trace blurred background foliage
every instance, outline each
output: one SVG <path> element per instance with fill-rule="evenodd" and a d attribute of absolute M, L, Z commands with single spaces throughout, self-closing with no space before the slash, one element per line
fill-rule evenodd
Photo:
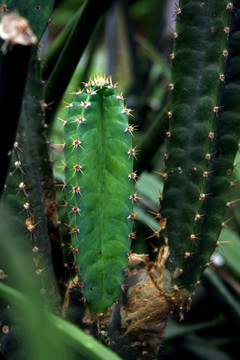
<path fill-rule="evenodd" d="M 127 106 L 134 110 L 134 123 L 138 126 L 134 136 L 134 145 L 139 150 L 135 166 L 139 177 L 136 186 L 140 199 L 136 207 L 137 217 L 136 227 L 137 237 L 133 242 L 133 251 L 139 253 L 150 253 L 150 259 L 154 255 L 155 243 L 154 237 L 147 239 L 158 226 L 154 214 L 159 212 L 159 199 L 163 186 L 162 178 L 155 172 L 162 172 L 164 168 L 164 155 L 166 147 L 168 96 L 166 89 L 167 82 L 170 81 L 170 65 L 169 56 L 171 52 L 172 40 L 171 28 L 174 28 L 177 0 L 116 0 L 95 28 L 73 74 L 63 97 L 53 105 L 50 104 L 55 101 L 51 90 L 48 94 L 49 109 L 53 111 L 54 120 L 49 123 L 48 129 L 51 157 L 54 163 L 54 177 L 57 185 L 63 184 L 63 174 L 60 167 L 63 159 L 59 144 L 63 143 L 62 130 L 62 122 L 57 118 L 66 119 L 66 105 L 63 101 L 70 102 L 74 91 L 88 81 L 90 76 L 104 73 L 112 76 L 113 82 L 117 82 L 127 98 Z M 190 312 L 185 317 L 184 321 L 180 323 L 178 318 L 174 316 L 170 318 L 159 354 L 159 359 L 177 359 L 181 357 L 188 359 L 215 359 L 222 360 L 239 359 L 240 323 L 240 172 L 240 156 L 238 153 L 235 162 L 230 203 L 226 209 L 225 220 L 217 249 L 212 258 L 213 261 L 204 273 L 202 280 L 197 288 Z M 48 70 L 48 58 L 59 36 L 72 20 L 85 0 L 57 0 L 53 14 L 47 30 L 42 39 L 38 55 L 42 60 L 43 76 Z M 68 234 L 64 225 L 67 221 L 64 207 L 59 206 L 59 218 L 62 224 L 63 244 L 69 243 Z M 45 359 L 65 359 L 64 351 L 57 349 L 63 353 L 51 355 Z M 59 189 L 57 193 L 58 205 L 64 204 L 64 193 Z M 20 264 L 17 272 L 21 278 L 27 277 Z M 92 22 L 91 15 L 86 21 Z M 83 26 L 82 32 L 88 37 Z M 4 322 L 2 322 L 2 332 L 4 332 Z M 65 72 L 59 75 L 64 78 Z M 3 231 L 0 236 L 6 237 Z M 37 298 L 36 294 L 29 297 Z M 66 60 L 71 62 L 71 57 Z"/>

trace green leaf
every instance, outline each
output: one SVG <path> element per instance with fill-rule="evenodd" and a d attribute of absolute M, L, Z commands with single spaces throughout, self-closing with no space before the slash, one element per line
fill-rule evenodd
<path fill-rule="evenodd" d="M 216 250 L 223 258 L 228 267 L 240 278 L 240 269 L 239 265 L 240 253 L 240 239 L 237 233 L 230 229 L 226 228 L 224 228 L 221 232 L 219 239 L 220 246 Z"/>
<path fill-rule="evenodd" d="M 233 310 L 239 317 L 240 315 L 240 305 L 239 303 L 228 290 L 224 284 L 221 280 L 213 270 L 209 268 L 206 268 L 204 272 L 204 274 L 213 285 L 216 289 L 220 295 Z"/>
<path fill-rule="evenodd" d="M 0 294 L 20 309 L 23 315 L 27 316 L 28 321 L 22 319 L 23 325 L 31 325 L 25 329 L 25 336 L 30 338 L 32 342 L 36 345 L 34 353 L 30 354 L 29 360 L 30 359 L 34 358 L 38 360 L 51 360 L 55 358 L 62 360 L 68 359 L 62 345 L 67 345 L 74 349 L 86 359 L 91 360 L 120 360 L 120 357 L 119 357 L 106 347 L 97 341 L 90 335 L 88 335 L 74 325 L 63 319 L 40 309 L 36 309 L 33 301 L 24 295 L 19 291 L 0 282 Z M 42 332 L 44 331 L 45 335 L 42 339 Z M 46 341 L 46 335 L 50 341 Z M 37 319 L 37 323 L 33 321 Z"/>

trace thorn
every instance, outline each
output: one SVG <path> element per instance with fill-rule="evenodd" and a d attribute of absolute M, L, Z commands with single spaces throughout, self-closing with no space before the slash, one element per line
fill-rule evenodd
<path fill-rule="evenodd" d="M 182 12 L 180 7 L 178 7 L 178 6 L 175 2 L 176 11 L 176 15 L 180 15 Z"/>
<path fill-rule="evenodd" d="M 66 200 L 65 203 L 61 205 L 58 206 L 61 207 L 65 207 L 66 210 L 68 206 L 68 202 Z"/>
<path fill-rule="evenodd" d="M 237 199 L 226 203 L 226 206 L 229 208 L 231 208 L 231 205 L 239 201 L 240 201 L 240 199 Z"/>
<path fill-rule="evenodd" d="M 91 106 L 91 103 L 89 102 L 85 102 L 81 101 L 80 105 L 78 106 L 82 108 L 88 108 L 86 107 Z"/>
<path fill-rule="evenodd" d="M 115 97 L 119 100 L 124 100 L 125 98 L 123 96 L 123 92 L 120 93 L 120 94 Z"/>
<path fill-rule="evenodd" d="M 171 132 L 170 131 L 166 131 L 167 138 L 170 139 L 171 137 Z"/>
<path fill-rule="evenodd" d="M 67 120 L 64 120 L 59 117 L 56 118 L 61 121 L 62 123 L 63 121 L 63 124 L 61 128 L 62 129 L 66 126 L 67 122 Z"/>
<path fill-rule="evenodd" d="M 152 249 L 153 253 L 158 253 L 158 247 L 155 247 L 150 241 L 149 243 L 151 247 L 152 245 L 153 251 Z"/>
<path fill-rule="evenodd" d="M 66 104 L 68 104 L 64 107 L 67 108 L 73 107 L 73 103 L 69 103 L 65 101 L 62 101 Z"/>
<path fill-rule="evenodd" d="M 85 121 L 86 123 L 86 118 L 82 117 L 77 117 L 79 116 L 75 115 L 77 119 L 70 122 L 72 123 L 76 122 L 78 126 L 84 123 Z"/>
<path fill-rule="evenodd" d="M 196 240 L 197 240 L 200 238 L 196 235 L 200 235 L 198 234 L 194 235 L 196 234 L 191 234 L 189 237 L 189 239 L 195 243 L 196 245 Z"/>
<path fill-rule="evenodd" d="M 13 173 L 13 175 L 15 171 L 19 169 L 22 173 L 23 175 L 24 173 L 24 171 L 22 169 L 22 164 L 20 160 L 17 161 L 16 160 L 14 164 L 15 168 L 15 169 Z"/>
<path fill-rule="evenodd" d="M 220 109 L 221 108 L 224 106 L 214 106 L 213 108 L 213 112 L 217 114 Z"/>
<path fill-rule="evenodd" d="M 101 88 L 104 86 L 109 84 L 112 85 L 112 78 L 110 76 L 108 77 L 105 74 L 95 77 L 91 80 L 90 79 L 90 84 L 93 86 L 97 86 Z M 116 83 L 115 88 L 117 85 Z"/>
<path fill-rule="evenodd" d="M 133 114 L 130 113 L 134 110 L 128 108 L 124 108 L 121 112 L 122 113 L 124 113 L 128 115 L 128 116 L 132 116 L 133 118 Z"/>
<path fill-rule="evenodd" d="M 218 241 L 216 243 L 216 247 L 219 247 L 223 244 L 228 243 L 232 243 L 237 241 L 235 240 L 227 240 L 223 241 L 220 241 L 222 242 Z"/>
<path fill-rule="evenodd" d="M 70 253 L 77 254 L 79 253 L 79 249 L 77 247 L 73 247 L 72 245 L 69 246 L 70 252 Z"/>
<path fill-rule="evenodd" d="M 230 188 L 231 188 L 238 185 L 238 184 L 235 183 L 239 180 L 237 179 L 236 179 L 230 182 Z"/>
<path fill-rule="evenodd" d="M 72 196 L 72 197 L 77 194 L 78 194 L 82 195 L 80 189 L 82 188 L 79 186 L 72 186 L 72 189 L 69 191 L 73 193 Z"/>
<path fill-rule="evenodd" d="M 223 49 L 222 54 L 225 58 L 227 58 L 229 54 L 228 50 L 224 50 Z"/>
<path fill-rule="evenodd" d="M 26 186 L 25 182 L 20 182 L 18 186 L 18 189 L 23 192 L 25 196 L 27 196 L 26 191 Z"/>
<path fill-rule="evenodd" d="M 172 118 L 172 112 L 168 110 L 165 110 L 165 112 L 168 117 L 168 118 Z"/>
<path fill-rule="evenodd" d="M 204 171 L 203 173 L 203 177 L 206 178 L 208 178 L 209 174 L 210 174 L 214 171 Z"/>
<path fill-rule="evenodd" d="M 162 176 L 164 181 L 166 181 L 168 177 L 167 173 L 166 172 L 162 172 L 154 171 L 156 174 L 157 172 L 157 174 Z"/>
<path fill-rule="evenodd" d="M 125 128 L 125 132 L 129 132 L 133 137 L 133 131 L 138 130 L 135 128 L 139 125 L 129 125 Z"/>
<path fill-rule="evenodd" d="M 126 218 L 129 219 L 133 220 L 133 224 L 135 219 L 136 220 L 137 220 L 136 215 L 138 213 L 130 213 L 128 217 Z"/>
<path fill-rule="evenodd" d="M 205 200 L 210 194 L 211 193 L 206 194 L 201 192 L 199 196 L 199 200 Z"/>
<path fill-rule="evenodd" d="M 78 87 L 77 90 L 77 91 L 70 94 L 75 95 L 80 95 L 83 91 L 84 90 L 80 90 Z"/>
<path fill-rule="evenodd" d="M 52 21 L 54 19 L 50 18 L 49 20 L 48 18 L 47 24 L 48 26 L 52 25 L 56 25 L 57 24 Z"/>
<path fill-rule="evenodd" d="M 27 211 L 30 210 L 30 204 L 31 203 L 27 202 L 23 204 L 23 209 Z"/>
<path fill-rule="evenodd" d="M 233 10 L 234 6 L 233 8 L 233 4 L 234 3 L 230 2 L 226 5 L 226 9 L 232 11 L 233 11 Z"/>
<path fill-rule="evenodd" d="M 204 281 L 205 280 L 201 279 L 197 281 L 196 280 L 195 286 L 197 287 L 201 285 Z"/>
<path fill-rule="evenodd" d="M 223 82 L 225 82 L 225 75 L 224 74 L 220 74 L 219 76 L 219 80 Z"/>
<path fill-rule="evenodd" d="M 61 144 L 54 144 L 52 147 L 56 149 L 56 146 L 60 146 L 60 151 L 62 152 L 64 149 L 66 145 L 66 143 L 64 142 Z"/>
<path fill-rule="evenodd" d="M 210 160 L 211 160 L 213 154 L 214 156 L 214 153 L 209 154 L 211 153 L 206 153 L 205 155 L 205 159 L 209 161 Z"/>
<path fill-rule="evenodd" d="M 172 286 L 173 291 L 177 292 L 181 291 L 180 290 L 179 286 L 175 284 L 175 285 Z"/>
<path fill-rule="evenodd" d="M 86 90 L 88 94 L 93 95 L 97 94 L 97 91 L 91 90 L 92 89 L 88 89 Z"/>
<path fill-rule="evenodd" d="M 56 186 L 62 186 L 62 192 L 66 187 L 66 183 L 64 180 L 63 184 L 56 184 Z"/>
<path fill-rule="evenodd" d="M 208 136 L 212 141 L 214 138 L 214 132 L 209 132 Z"/>
<path fill-rule="evenodd" d="M 84 176 L 84 171 L 83 173 L 82 168 L 84 165 L 82 165 L 76 164 L 75 166 L 74 164 L 72 168 L 74 169 L 74 174 L 77 174 L 75 173 L 80 171 Z"/>
<path fill-rule="evenodd" d="M 45 111 L 48 107 L 54 103 L 55 102 L 51 102 L 47 104 L 44 100 L 40 100 L 41 108 L 44 113 Z"/>
<path fill-rule="evenodd" d="M 140 151 L 135 149 L 137 148 L 135 146 L 134 148 L 130 148 L 127 152 L 129 156 L 128 157 L 129 159 L 131 155 L 132 156 L 137 160 L 137 156 L 136 158 L 138 152 Z"/>
<path fill-rule="evenodd" d="M 161 214 L 159 212 L 157 213 L 153 211 L 148 210 L 148 212 L 156 216 L 154 217 L 157 219 L 161 219 Z"/>
<path fill-rule="evenodd" d="M 133 181 L 137 183 L 137 180 L 136 180 L 138 176 L 137 177 L 136 171 L 132 173 L 131 172 L 128 176 L 130 182 L 131 179 L 135 180 Z"/>
<path fill-rule="evenodd" d="M 69 146 L 74 148 L 72 150 L 72 151 L 77 148 L 79 147 L 83 149 L 83 147 L 81 145 L 82 142 L 80 140 L 76 139 L 74 140 L 72 137 L 73 142 L 72 140 L 72 145 Z"/>
<path fill-rule="evenodd" d="M 58 166 L 57 167 L 57 168 L 61 168 L 62 170 L 62 172 L 64 172 L 66 168 L 66 164 L 62 161 L 62 164 L 64 165 Z"/>
<path fill-rule="evenodd" d="M 74 233 L 72 234 L 76 234 L 76 238 L 79 233 L 80 235 L 80 231 L 78 227 L 72 227 L 68 224 L 64 224 L 66 225 L 69 230 L 70 228 L 69 234 Z"/>
<path fill-rule="evenodd" d="M 19 146 L 19 142 L 17 141 L 15 141 L 13 146 L 14 150 L 19 150 L 17 151 L 23 152 L 23 151 Z"/>
<path fill-rule="evenodd" d="M 160 236 L 160 231 L 158 230 L 154 230 L 152 226 L 148 224 L 147 224 L 149 228 L 153 231 L 153 232 L 154 233 L 145 239 L 149 239 L 153 237 L 159 238 Z"/>
<path fill-rule="evenodd" d="M 203 216 L 205 216 L 205 214 L 201 214 L 201 215 L 198 213 L 196 213 L 194 219 L 196 221 L 201 221 Z"/>
<path fill-rule="evenodd" d="M 133 204 L 133 201 L 137 201 L 138 199 L 142 199 L 141 198 L 137 196 L 137 192 L 135 192 L 129 196 L 129 201 L 130 199 Z"/>
<path fill-rule="evenodd" d="M 191 258 L 189 257 L 195 253 L 185 252 L 184 255 L 185 260 L 186 259 Z"/>
<path fill-rule="evenodd" d="M 178 39 L 178 33 L 174 31 L 172 27 L 169 25 L 169 27 L 172 33 L 172 38 L 176 39 L 177 37 Z"/>
<path fill-rule="evenodd" d="M 75 219 L 76 217 L 77 213 L 80 217 L 81 215 L 79 207 L 71 205 L 71 207 L 72 207 L 70 212 L 69 213 L 70 215 L 73 211 L 75 214 Z"/>
<path fill-rule="evenodd" d="M 168 81 L 164 79 L 164 81 L 165 81 L 167 85 L 169 90 L 171 91 L 174 90 L 174 84 L 170 83 L 168 83 Z"/>
<path fill-rule="evenodd" d="M 230 33 L 230 27 L 229 26 L 225 26 L 223 30 L 227 35 Z"/>
<path fill-rule="evenodd" d="M 128 237 L 130 240 L 135 240 L 136 238 L 136 232 L 133 232 L 129 234 Z"/>
<path fill-rule="evenodd" d="M 39 220 L 38 222 L 34 224 L 35 213 L 35 211 L 31 220 L 31 218 L 27 218 L 25 222 L 25 224 L 27 228 L 27 230 L 31 233 L 33 233 L 35 231 L 37 224 L 38 226 Z"/>

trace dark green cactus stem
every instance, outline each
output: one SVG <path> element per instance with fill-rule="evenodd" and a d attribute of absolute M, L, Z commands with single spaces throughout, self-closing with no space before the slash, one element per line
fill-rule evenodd
<path fill-rule="evenodd" d="M 64 124 L 65 146 L 64 150 L 65 156 L 64 170 L 66 183 L 65 187 L 69 220 L 69 230 L 72 240 L 72 249 L 75 259 L 75 268 L 80 271 L 80 278 L 83 283 L 83 293 L 90 311 L 95 313 L 104 312 L 117 298 L 124 280 L 124 271 L 127 266 L 127 254 L 130 249 L 130 243 L 133 236 L 132 229 L 134 218 L 132 207 L 137 194 L 133 192 L 136 175 L 133 171 L 133 163 L 132 134 L 135 126 L 128 124 L 128 118 L 132 111 L 125 107 L 122 95 L 116 92 L 116 85 L 111 84 L 111 79 L 104 77 L 98 77 L 91 80 L 82 91 L 77 91 L 73 102 L 68 105 L 68 119 Z"/>
<path fill-rule="evenodd" d="M 169 107 L 170 121 L 168 136 L 168 151 L 165 171 L 161 173 L 164 180 L 163 200 L 161 204 L 161 215 L 167 219 L 166 229 L 161 233 L 167 238 L 170 252 L 165 266 L 171 273 L 172 279 L 169 286 L 176 292 L 181 288 L 186 289 L 188 294 L 192 293 L 198 281 L 216 246 L 227 202 L 234 157 L 238 148 L 238 141 L 240 133 L 240 107 L 237 98 L 240 94 L 239 79 L 239 67 L 237 63 L 239 58 L 240 48 L 238 44 L 239 34 L 239 19 L 238 2 L 232 6 L 226 1 L 211 0 L 207 2 L 182 0 L 177 9 L 177 24 L 176 31 L 173 30 L 174 46 L 171 56 L 172 60 L 172 73 L 171 82 L 168 87 L 171 94 Z"/>
<path fill-rule="evenodd" d="M 16 134 L 17 127 L 21 109 L 22 102 L 27 75 L 32 46 L 36 42 L 36 37 L 32 32 L 27 21 L 16 14 L 13 14 L 5 16 L 1 23 L 0 37 L 6 41 L 0 40 L 0 116 L 4 123 L 4 128 L 8 136 L 4 136 L 0 144 L 1 167 L 0 186 L 0 193 L 2 192 L 5 181 L 10 159 L 9 152 L 11 152 Z M 20 31 L 22 35 L 21 39 L 18 38 Z M 12 98 L 13 92 L 14 94 L 14 98 Z"/>
<path fill-rule="evenodd" d="M 15 225 L 18 230 L 19 238 L 13 238 L 12 248 L 14 246 L 14 242 L 19 240 L 23 236 L 28 237 L 32 244 L 32 254 L 29 254 L 34 260 L 36 276 L 41 279 L 43 297 L 48 305 L 55 306 L 59 299 L 58 290 L 54 272 L 53 260 L 54 256 L 62 257 L 59 251 L 60 244 L 57 248 L 53 234 L 58 232 L 56 204 L 54 197 L 55 188 L 51 175 L 52 169 L 49 160 L 48 149 L 45 135 L 44 112 L 42 105 L 43 88 L 39 72 L 40 67 L 38 62 L 35 58 L 31 60 L 27 85 L 18 130 L 18 135 L 15 142 L 8 175 L 3 194 L 3 199 L 11 209 Z M 49 234 L 54 244 L 55 253 L 53 257 Z M 53 220 L 54 215 L 56 219 L 55 224 Z"/>
<path fill-rule="evenodd" d="M 43 0 L 39 1 L 33 0 L 6 0 L 5 3 L 7 7 L 7 12 L 17 11 L 19 14 L 27 19 L 34 33 L 37 37 L 38 41 L 40 41 L 48 25 L 49 21 L 51 21 L 51 15 L 55 1 L 56 0 Z"/>

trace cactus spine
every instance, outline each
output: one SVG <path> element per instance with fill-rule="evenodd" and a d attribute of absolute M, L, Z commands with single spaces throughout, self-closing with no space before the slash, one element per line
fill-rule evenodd
<path fill-rule="evenodd" d="M 124 271 L 127 266 L 127 254 L 130 249 L 130 241 L 133 235 L 132 230 L 132 225 L 134 218 L 132 207 L 136 197 L 134 190 L 134 182 L 136 175 L 133 171 L 133 159 L 132 138 L 134 126 L 128 124 L 128 118 L 132 111 L 125 107 L 122 94 L 116 93 L 116 85 L 112 84 L 111 79 L 103 76 L 92 79 L 86 85 L 84 89 L 76 92 L 72 103 L 68 104 L 68 117 L 64 124 L 64 148 L 65 162 L 63 166 L 65 175 L 65 189 L 69 222 L 69 230 L 72 240 L 72 249 L 75 260 L 75 269 L 80 270 L 80 279 L 84 283 L 83 293 L 90 311 L 95 313 L 104 312 L 115 300 L 118 296 L 123 280 Z"/>
<path fill-rule="evenodd" d="M 172 62 L 172 77 L 169 85 L 170 97 L 169 110 L 171 114 L 168 137 L 168 153 L 164 175 L 164 184 L 163 199 L 161 203 L 161 215 L 167 219 L 166 229 L 162 233 L 169 245 L 169 254 L 165 267 L 171 272 L 172 276 L 170 287 L 183 293 L 187 290 L 187 294 L 191 294 L 216 246 L 226 205 L 234 158 L 238 148 L 239 128 L 239 102 L 234 102 L 234 90 L 239 91 L 239 84 L 235 78 L 237 69 L 232 66 L 239 55 L 239 47 L 235 41 L 239 36 L 233 23 L 239 21 L 227 1 L 220 2 L 215 0 L 204 2 L 184 0 L 180 2 L 177 14 L 177 23 L 176 32 L 173 32 L 174 46 L 171 56 Z M 233 22 L 229 23 L 231 15 Z"/>

